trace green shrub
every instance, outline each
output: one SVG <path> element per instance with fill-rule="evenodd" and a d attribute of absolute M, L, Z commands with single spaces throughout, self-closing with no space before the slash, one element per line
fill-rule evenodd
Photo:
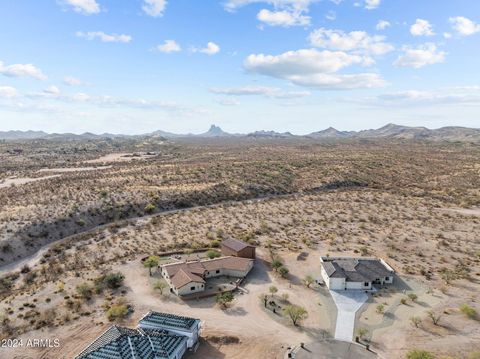
<path fill-rule="evenodd" d="M 462 304 L 459 309 L 464 314 L 469 318 L 471 319 L 475 319 L 477 317 L 477 313 L 475 309 L 467 304 Z"/>
<path fill-rule="evenodd" d="M 209 250 L 206 254 L 206 256 L 210 259 L 212 259 L 220 257 L 222 255 L 217 251 L 213 250 Z"/>
<path fill-rule="evenodd" d="M 122 273 L 118 272 L 113 272 L 115 273 L 108 273 L 97 278 L 96 278 L 95 282 L 96 286 L 96 290 L 97 292 L 101 292 L 104 288 L 116 289 L 122 286 L 124 280 L 124 276 Z"/>
<path fill-rule="evenodd" d="M 156 210 L 156 206 L 154 204 L 150 203 L 146 205 L 144 209 L 146 213 L 152 214 L 150 213 L 152 213 Z"/>
<path fill-rule="evenodd" d="M 410 350 L 407 354 L 406 358 L 409 359 L 434 359 L 434 355 L 426 351 L 413 349 L 415 350 Z"/>
<path fill-rule="evenodd" d="M 93 295 L 93 286 L 86 282 L 84 282 L 76 286 L 76 290 L 79 295 L 83 298 L 87 300 L 91 299 Z"/>
<path fill-rule="evenodd" d="M 282 278 L 286 278 L 289 272 L 288 268 L 287 268 L 283 266 L 281 266 L 278 270 L 278 272 Z"/>
<path fill-rule="evenodd" d="M 107 311 L 107 318 L 111 321 L 124 318 L 126 317 L 129 311 L 128 306 L 124 304 L 113 304 Z"/>
<path fill-rule="evenodd" d="M 220 245 L 220 241 L 218 240 L 213 240 L 210 242 L 210 246 L 213 248 L 218 248 Z"/>

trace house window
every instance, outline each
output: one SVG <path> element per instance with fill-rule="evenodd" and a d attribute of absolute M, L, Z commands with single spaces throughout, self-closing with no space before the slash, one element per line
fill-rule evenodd
<path fill-rule="evenodd" d="M 191 289 L 191 291 L 195 290 L 195 286 L 192 286 Z"/>
<path fill-rule="evenodd" d="M 389 276 L 385 277 L 385 281 L 389 281 L 391 279 L 388 277 Z"/>
<path fill-rule="evenodd" d="M 216 270 L 216 274 L 220 273 L 220 270 Z"/>
<path fill-rule="evenodd" d="M 369 282 L 364 282 L 364 286 L 367 287 L 369 286 Z"/>

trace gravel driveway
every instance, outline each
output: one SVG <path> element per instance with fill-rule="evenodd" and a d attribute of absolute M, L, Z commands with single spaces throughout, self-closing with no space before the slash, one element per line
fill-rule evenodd
<path fill-rule="evenodd" d="M 348 341 L 352 341 L 354 335 L 355 317 L 356 313 L 368 299 L 368 295 L 364 292 L 360 290 L 357 291 L 353 290 L 348 290 L 344 291 L 329 291 L 337 307 L 337 316 L 335 334 L 335 339 Z"/>

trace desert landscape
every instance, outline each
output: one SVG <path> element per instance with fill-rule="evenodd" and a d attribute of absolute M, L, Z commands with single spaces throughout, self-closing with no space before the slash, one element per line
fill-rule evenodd
<path fill-rule="evenodd" d="M 396 284 L 371 294 L 356 316 L 355 331 L 373 352 L 384 358 L 404 358 L 411 350 L 425 350 L 439 357 L 474 358 L 480 350 L 479 302 L 477 294 L 480 288 L 480 208 L 480 162 L 480 149 L 476 143 L 425 142 L 412 140 L 350 139 L 335 140 L 251 138 L 180 139 L 148 138 L 140 140 L 88 141 L 29 140 L 0 142 L 3 181 L 18 179 L 0 188 L 1 286 L 2 338 L 57 337 L 61 344 L 58 348 L 2 348 L 2 356 L 14 358 L 72 358 L 113 323 L 131 326 L 149 310 L 175 313 L 203 320 L 200 348 L 188 358 L 283 358 L 288 348 L 304 343 L 327 342 L 334 335 L 336 308 L 327 289 L 310 279 L 320 277 L 320 256 L 373 256 L 385 259 L 397 272 Z M 225 238 L 235 238 L 257 246 L 256 265 L 225 308 L 221 308 L 214 297 L 184 301 L 167 290 L 158 269 L 153 266 L 151 277 L 142 260 L 157 255 L 161 264 L 171 262 L 173 253 L 181 253 L 183 260 L 194 260 L 215 250 Z M 304 308 L 308 315 L 296 326 L 279 310 L 276 314 L 262 302 L 266 295 L 281 307 L 291 304 Z M 280 262 L 286 273 L 279 271 L 276 262 Z M 12 151 L 21 146 L 22 153 Z"/>

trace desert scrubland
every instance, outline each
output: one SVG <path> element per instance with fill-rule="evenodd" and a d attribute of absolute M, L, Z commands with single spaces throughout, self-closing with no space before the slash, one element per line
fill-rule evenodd
<path fill-rule="evenodd" d="M 61 338 L 61 349 L 27 349 L 5 352 L 16 358 L 70 358 L 114 322 L 131 325 L 148 310 L 161 310 L 199 317 L 206 322 L 203 332 L 204 342 L 198 352 L 215 358 L 282 357 L 286 346 L 331 337 L 336 310 L 324 288 L 305 285 L 304 277 L 319 275 L 319 255 L 382 256 L 400 274 L 399 286 L 376 292 L 358 315 L 356 328 L 364 330 L 375 351 L 387 358 L 402 358 L 414 348 L 430 351 L 439 357 L 466 358 L 480 350 L 479 294 L 480 284 L 480 145 L 467 143 L 371 140 L 253 139 L 177 139 L 152 138 L 139 140 L 54 141 L 42 140 L 0 142 L 0 307 L 3 338 L 44 336 Z M 176 250 L 193 259 L 198 249 L 218 247 L 219 241 L 230 236 L 259 246 L 259 263 L 245 284 L 249 294 L 237 294 L 231 308 L 220 310 L 213 299 L 185 303 L 158 288 L 159 273 L 149 276 L 140 259 Z M 274 284 L 284 301 L 303 305 L 310 313 L 299 328 L 287 320 L 265 311 L 259 298 Z M 280 260 L 290 272 L 281 277 L 272 266 L 274 259 Z M 112 315 L 115 309 L 128 307 L 130 315 Z"/>

